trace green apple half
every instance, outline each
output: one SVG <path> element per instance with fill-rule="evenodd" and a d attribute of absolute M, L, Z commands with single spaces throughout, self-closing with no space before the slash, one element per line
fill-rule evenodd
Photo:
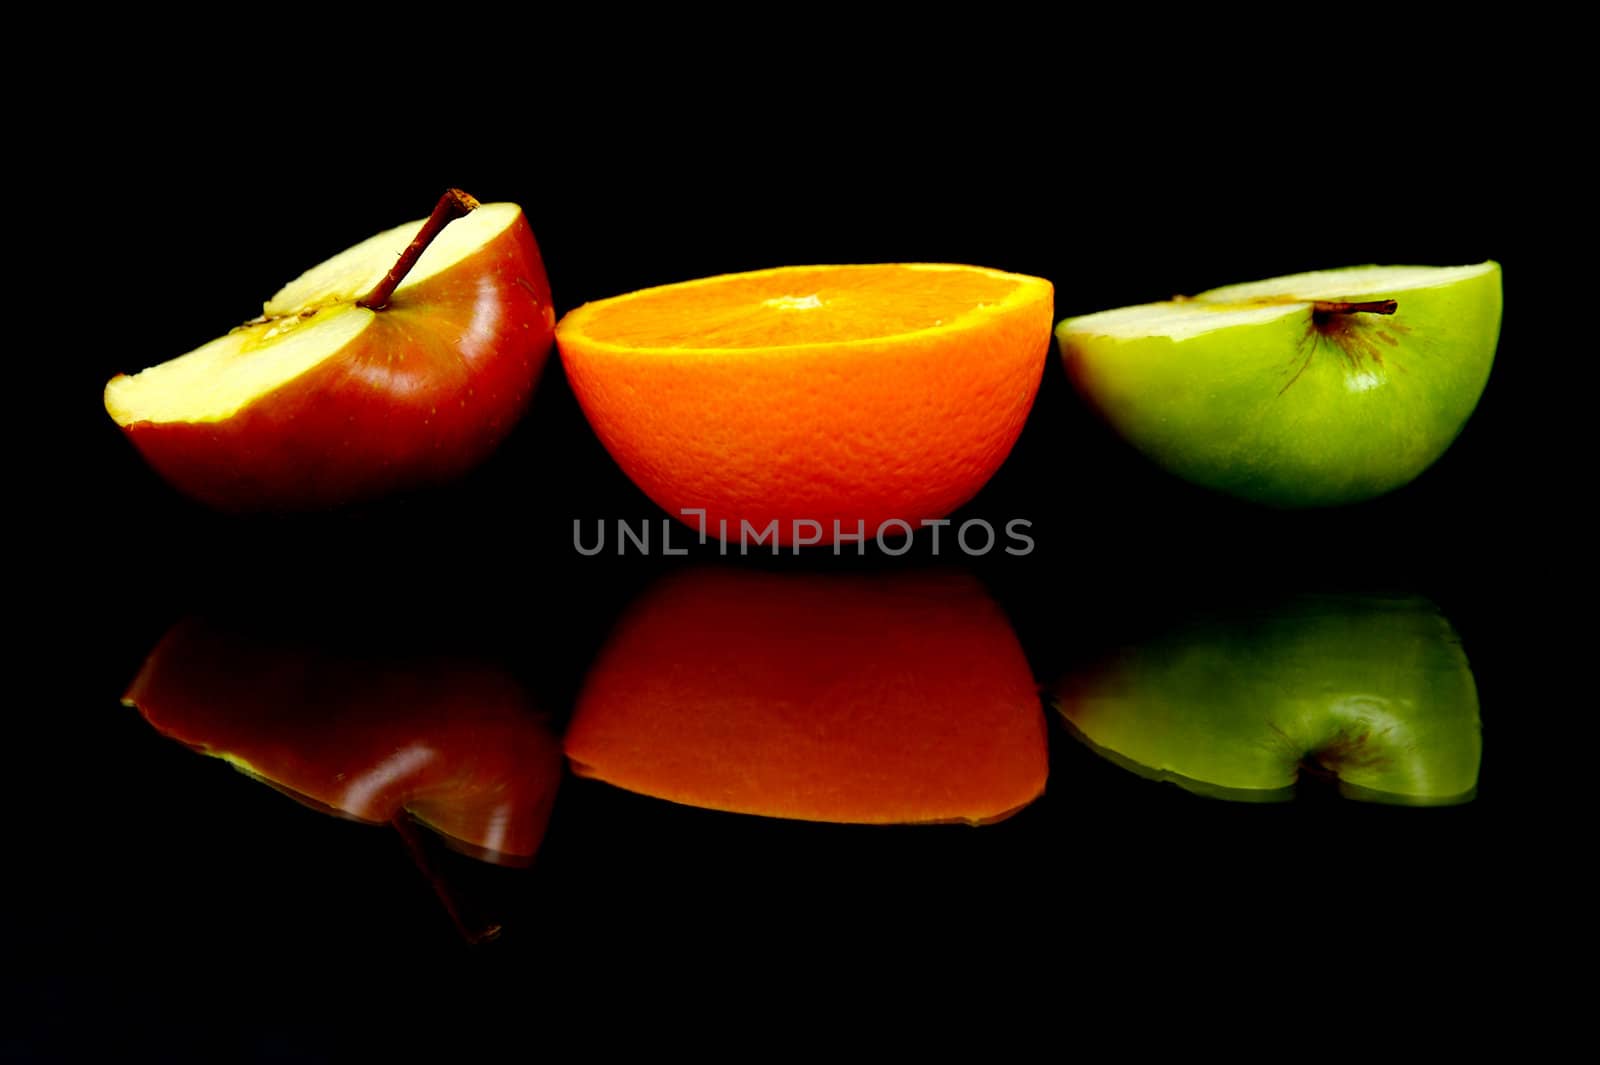
<path fill-rule="evenodd" d="M 1258 802 L 1290 799 L 1301 773 L 1334 778 L 1345 797 L 1404 805 L 1448 805 L 1468 801 L 1475 795 L 1482 749 L 1477 688 L 1457 635 L 1432 603 L 1420 598 L 1322 596 L 1297 598 L 1279 606 L 1204 617 L 1173 633 L 1119 653 L 1098 667 L 1070 675 L 1053 688 L 1053 700 L 1079 738 L 1122 767 L 1212 797 Z"/>
<path fill-rule="evenodd" d="M 1161 466 L 1197 484 L 1257 502 L 1287 507 L 1339 505 L 1373 497 L 1407 484 L 1443 454 L 1463 427 L 1485 387 L 1497 344 L 1502 306 L 1500 266 L 1489 262 L 1461 267 L 1362 267 L 1302 274 L 1215 289 L 1187 299 L 1124 308 L 1063 320 L 1056 333 L 1074 385 L 1118 432 Z"/>

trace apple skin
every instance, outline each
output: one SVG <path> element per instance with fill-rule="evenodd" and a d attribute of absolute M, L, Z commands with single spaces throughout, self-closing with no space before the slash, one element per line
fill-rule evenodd
<path fill-rule="evenodd" d="M 202 503 L 228 511 L 323 509 L 457 477 L 486 458 L 512 429 L 529 404 L 553 341 L 555 321 L 547 277 L 533 233 L 522 214 L 488 244 L 441 273 L 400 288 L 369 330 L 310 371 L 253 401 L 224 421 L 197 423 L 141 421 L 124 426 L 125 433 L 153 468 L 179 491 Z"/>
<path fill-rule="evenodd" d="M 685 571 L 661 580 L 631 606 L 591 668 L 563 742 L 575 774 L 689 806 L 770 817 L 840 823 L 990 823 L 1015 813 L 1042 794 L 1048 772 L 1046 721 L 1028 662 L 1004 613 L 975 578 L 955 572 L 861 576 L 761 573 L 708 568 Z"/>
<path fill-rule="evenodd" d="M 314 809 L 368 823 L 387 823 L 406 813 L 440 834 L 451 848 L 495 864 L 527 865 L 542 841 L 563 772 L 559 737 L 516 678 L 492 664 L 449 657 L 377 656 L 351 653 L 303 641 L 270 640 L 193 617 L 174 626 L 151 653 L 124 698 L 160 733 L 227 762 Z"/>
<path fill-rule="evenodd" d="M 1470 667 L 1455 632 L 1433 604 L 1417 597 L 1304 596 L 1262 609 L 1240 609 L 1201 617 L 1174 632 L 1120 652 L 1095 667 L 1071 674 L 1053 686 L 1053 700 L 1080 740 L 1124 768 L 1210 797 L 1267 803 L 1292 798 L 1301 769 L 1337 776 L 1340 793 L 1359 800 L 1406 805 L 1447 805 L 1469 801 L 1475 794 L 1482 749 L 1478 699 Z"/>
<path fill-rule="evenodd" d="M 1116 339 L 1083 332 L 1071 318 L 1059 324 L 1057 334 L 1067 370 L 1077 389 L 1115 431 L 1162 467 L 1196 484 L 1254 502 L 1281 507 L 1333 506 L 1374 498 L 1407 484 L 1434 463 L 1458 436 L 1486 387 L 1497 344 L 1502 308 L 1501 272 L 1497 264 L 1491 271 L 1448 288 L 1396 292 L 1399 307 L 1392 317 L 1353 315 L 1349 323 L 1382 362 L 1357 349 L 1349 359 L 1327 339 L 1292 384 L 1287 384 L 1305 354 L 1310 313 L 1183 338 Z"/>

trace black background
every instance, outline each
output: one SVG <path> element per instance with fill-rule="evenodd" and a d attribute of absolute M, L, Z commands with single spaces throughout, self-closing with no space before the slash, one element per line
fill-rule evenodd
<path fill-rule="evenodd" d="M 1515 805 L 1532 776 L 1526 590 L 1554 560 L 1544 532 L 1552 518 L 1526 452 L 1541 419 L 1530 325 L 1530 161 L 1496 80 L 1418 58 L 1401 73 L 1351 56 L 1336 86 L 1308 86 L 1299 60 L 1205 54 L 1178 65 L 1128 44 L 1055 43 L 1020 29 L 937 50 L 903 40 L 885 63 L 881 42 L 712 63 L 706 49 L 623 62 L 596 40 L 582 45 L 610 61 L 526 73 L 538 90 L 481 89 L 443 107 L 376 102 L 369 83 L 320 82 L 308 97 L 231 101 L 226 125 L 194 101 L 194 87 L 119 97 L 82 116 L 80 154 L 56 161 L 64 184 L 93 196 L 76 252 L 121 262 L 120 300 L 72 311 L 101 340 L 72 352 L 53 514 L 65 519 L 38 568 L 50 591 L 35 669 L 53 678 L 29 701 L 11 909 L 21 1047 L 61 1053 L 80 1035 L 133 1040 L 171 1054 L 326 1057 L 374 1038 L 464 1038 L 558 1021 L 565 1001 L 688 1002 L 686 1027 L 741 1002 L 782 1019 L 915 1000 L 926 1033 L 930 1003 L 1056 1000 L 1108 987 L 1184 989 L 1231 969 L 1260 984 L 1330 970 L 1398 992 L 1462 981 L 1548 876 L 1540 834 Z M 816 827 L 687 810 L 568 780 L 537 864 L 526 872 L 453 865 L 507 922 L 500 942 L 466 947 L 391 833 L 324 818 L 157 735 L 117 698 L 168 624 L 199 609 L 281 618 L 374 608 L 505 660 L 562 714 L 618 611 L 673 559 L 578 558 L 570 548 L 572 520 L 659 518 L 592 438 L 552 356 L 531 413 L 495 458 L 460 484 L 334 515 L 240 519 L 205 513 L 171 493 L 123 440 L 99 404 L 104 380 L 185 352 L 252 314 L 283 281 L 358 239 L 425 212 L 446 184 L 525 206 L 560 310 L 647 285 L 786 263 L 964 261 L 1051 278 L 1058 318 L 1276 274 L 1368 262 L 1455 264 L 1494 258 L 1506 268 L 1506 320 L 1491 383 L 1466 432 L 1432 471 L 1391 497 L 1334 512 L 1279 513 L 1216 499 L 1177 483 L 1130 454 L 1077 403 L 1053 347 L 1034 412 L 1010 462 L 961 516 L 1032 520 L 1038 551 L 970 562 L 1008 612 L 1042 683 L 1132 626 L 1180 606 L 1307 590 L 1382 588 L 1429 595 L 1460 631 L 1479 684 L 1487 742 L 1478 800 L 1459 809 L 1398 811 L 1315 798 L 1269 809 L 1205 802 L 1101 763 L 1051 720 L 1052 770 L 1047 796 L 1009 822 L 980 830 Z M 915 565 L 809 557 L 761 564 L 816 569 Z M 614 97 L 600 71 L 631 70 Z"/>

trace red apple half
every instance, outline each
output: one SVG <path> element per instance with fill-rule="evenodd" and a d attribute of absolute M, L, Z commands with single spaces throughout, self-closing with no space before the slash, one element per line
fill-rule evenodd
<path fill-rule="evenodd" d="M 696 570 L 666 578 L 632 606 L 589 673 L 563 743 L 575 772 L 644 794 L 692 806 L 790 819 L 853 823 L 989 823 L 1013 814 L 1042 794 L 1048 770 L 1045 717 L 1027 660 L 1006 617 L 977 580 L 961 574 L 836 576 Z"/>
<path fill-rule="evenodd" d="M 542 259 L 522 209 L 510 202 L 482 205 L 451 189 L 430 218 L 375 235 L 305 273 L 266 302 L 262 316 L 177 359 L 108 382 L 104 397 L 107 410 L 151 465 L 181 492 L 209 505 L 230 510 L 321 508 L 457 476 L 485 458 L 517 422 L 530 399 L 553 340 L 554 315 Z"/>
<path fill-rule="evenodd" d="M 521 684 L 506 671 L 488 664 L 449 658 L 392 660 L 256 639 L 193 618 L 174 627 L 153 650 L 125 696 L 159 732 L 209 754 L 319 810 L 370 823 L 390 822 L 407 814 L 441 834 L 453 848 L 497 864 L 526 865 L 536 853 L 551 814 L 563 767 L 559 739 Z"/>

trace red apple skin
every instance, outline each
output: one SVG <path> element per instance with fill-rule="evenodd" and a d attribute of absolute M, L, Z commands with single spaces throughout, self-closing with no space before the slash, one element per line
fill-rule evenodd
<path fill-rule="evenodd" d="M 529 403 L 552 344 L 555 318 L 542 258 L 526 217 L 522 215 L 487 245 L 444 272 L 400 290 L 363 335 L 306 374 L 254 400 L 225 421 L 202 423 L 132 423 L 123 429 L 148 462 L 179 491 L 207 505 L 228 511 L 321 509 L 457 477 L 486 458 L 512 429 Z"/>
<path fill-rule="evenodd" d="M 125 696 L 159 732 L 207 754 L 227 757 L 242 769 L 315 809 L 370 823 L 389 822 L 406 812 L 442 835 L 451 847 L 495 864 L 528 865 L 543 840 L 563 771 L 559 737 L 521 684 L 506 671 L 486 663 L 451 658 L 350 656 L 312 645 L 261 641 L 196 618 L 176 624 L 153 650 Z"/>

